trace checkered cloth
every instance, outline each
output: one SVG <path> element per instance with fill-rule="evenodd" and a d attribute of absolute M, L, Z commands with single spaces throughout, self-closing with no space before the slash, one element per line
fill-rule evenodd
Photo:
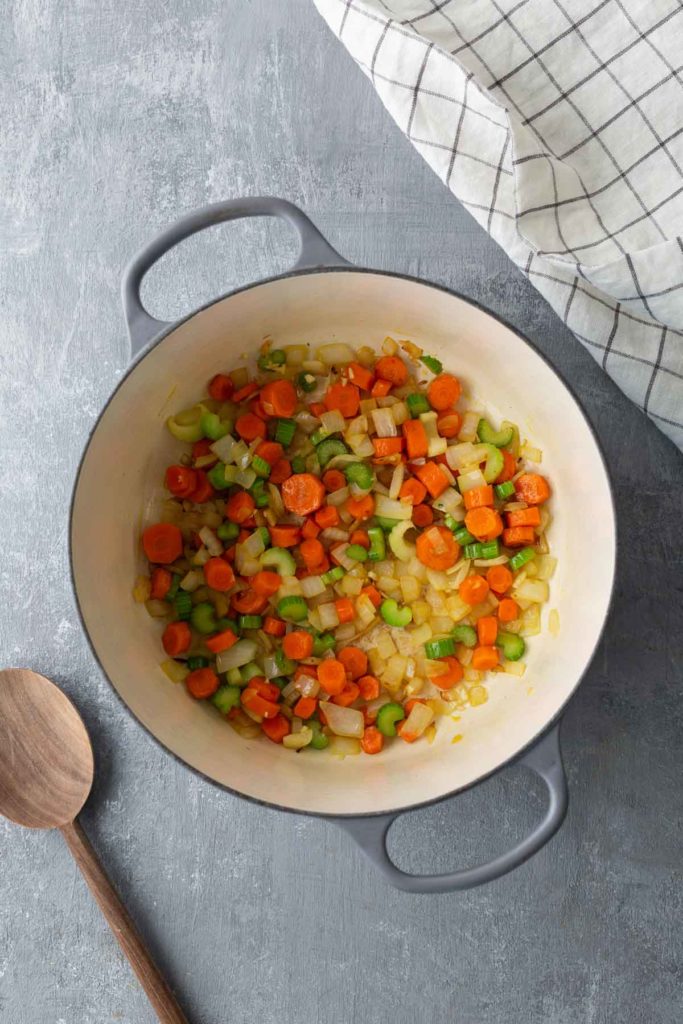
<path fill-rule="evenodd" d="M 317 8 L 370 79 L 397 124 L 460 201 L 505 250 L 620 387 L 682 448 L 683 444 L 683 93 L 683 9 L 677 0 L 347 0 L 314 0 Z"/>

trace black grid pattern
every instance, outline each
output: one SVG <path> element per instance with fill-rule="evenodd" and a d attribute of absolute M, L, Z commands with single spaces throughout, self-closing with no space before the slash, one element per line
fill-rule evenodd
<path fill-rule="evenodd" d="M 518 265 L 615 381 L 679 446 L 683 447 L 683 85 L 683 6 L 679 0 L 478 0 L 314 0 L 318 9 L 370 79 L 391 115 L 442 180 Z"/>

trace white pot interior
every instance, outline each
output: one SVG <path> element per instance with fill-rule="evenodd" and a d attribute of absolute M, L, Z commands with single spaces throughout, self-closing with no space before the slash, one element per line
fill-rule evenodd
<path fill-rule="evenodd" d="M 118 388 L 93 434 L 83 462 L 74 499 L 71 540 L 76 591 L 86 629 L 103 668 L 131 711 L 170 751 L 212 779 L 252 798 L 301 811 L 343 814 L 379 812 L 421 803 L 470 785 L 520 752 L 562 708 L 590 661 L 607 613 L 615 566 L 615 529 L 610 491 L 599 450 L 579 406 L 551 368 L 516 334 L 468 302 L 431 286 L 378 273 L 336 271 L 275 280 L 226 297 L 179 326 L 143 358 Z M 500 674 L 491 679 L 488 704 L 465 712 L 457 723 L 441 718 L 435 743 L 391 744 L 381 756 L 338 759 L 311 750 L 295 756 L 266 739 L 242 740 L 206 703 L 197 703 L 161 672 L 160 628 L 130 596 L 134 578 L 143 568 L 138 540 L 145 507 L 178 447 L 162 425 L 169 414 L 195 402 L 210 375 L 243 363 L 242 353 L 252 353 L 267 334 L 278 344 L 337 340 L 379 346 L 386 335 L 411 339 L 442 360 L 495 417 L 511 419 L 543 452 L 543 468 L 554 488 L 551 548 L 559 563 L 543 618 L 544 632 L 528 643 L 526 675 L 520 679 Z M 558 608 L 561 628 L 555 639 L 545 627 L 549 608 Z M 591 524 L 589 565 L 585 564 L 587 518 Z"/>

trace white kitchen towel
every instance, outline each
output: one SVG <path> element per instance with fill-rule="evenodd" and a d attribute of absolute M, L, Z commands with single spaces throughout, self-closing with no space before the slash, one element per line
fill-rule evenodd
<path fill-rule="evenodd" d="M 683 8 L 677 0 L 335 0 L 314 0 L 319 11 L 369 78 L 395 121 L 448 187 L 517 264 L 620 387 L 679 445 L 683 447 L 683 179 Z"/>

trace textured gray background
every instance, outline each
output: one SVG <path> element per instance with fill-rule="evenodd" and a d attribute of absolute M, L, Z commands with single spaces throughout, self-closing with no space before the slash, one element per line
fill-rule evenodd
<path fill-rule="evenodd" d="M 16 0 L 4 6 L 0 34 L 0 293 L 1 586 L 0 663 L 28 665 L 53 676 L 76 698 L 94 738 L 99 774 L 83 821 L 196 1024 L 423 1021 L 433 1024 L 673 1024 L 681 1015 L 681 462 L 674 448 L 620 395 L 511 264 L 449 195 L 391 123 L 369 85 L 305 0 L 42 0 Z M 210 787 L 167 758 L 124 712 L 94 663 L 79 628 L 67 578 L 66 509 L 77 460 L 95 416 L 126 365 L 128 352 L 118 298 L 119 272 L 130 254 L 180 213 L 207 201 L 248 193 L 278 193 L 303 205 L 342 253 L 365 264 L 417 274 L 455 286 L 502 314 L 530 335 L 575 385 L 604 443 L 619 503 L 621 552 L 616 602 L 604 642 L 564 721 L 563 737 L 573 799 L 567 822 L 550 847 L 513 875 L 469 894 L 420 898 L 393 891 L 366 865 L 350 840 L 330 825 L 253 807 Z M 57 835 L 31 834 L 0 822 L 0 1021 L 4 1024 L 146 1024 L 154 1019 Z M 516 768 L 456 802 L 406 817 L 394 830 L 394 854 L 405 868 L 445 870 L 503 848 L 541 813 L 540 791 L 532 778 Z M 220 291 L 285 266 L 294 242 L 281 225 L 250 224 L 219 229 L 185 244 L 150 276 L 148 299 L 158 316 L 179 314 Z M 590 510 L 580 510 L 590 546 Z M 590 588 L 590 558 L 579 570 Z"/>

